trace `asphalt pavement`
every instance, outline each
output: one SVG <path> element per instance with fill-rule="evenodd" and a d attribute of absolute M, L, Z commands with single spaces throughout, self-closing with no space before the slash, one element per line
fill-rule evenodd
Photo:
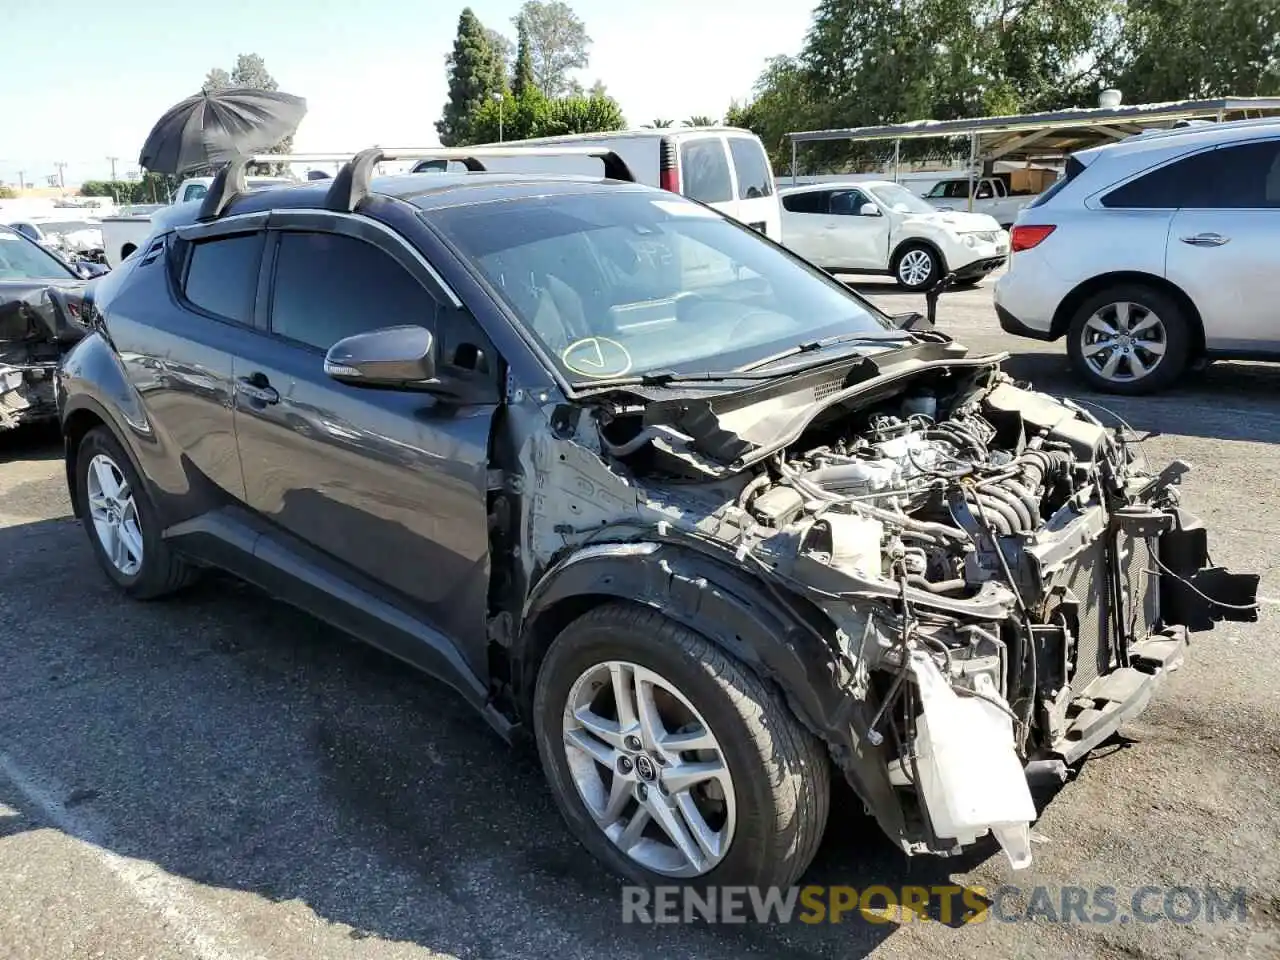
<path fill-rule="evenodd" d="M 98 570 L 68 503 L 58 440 L 52 432 L 23 430 L 0 439 L 0 959 L 239 960 L 246 958 L 665 958 L 1056 957 L 1103 958 L 1280 956 L 1280 665 L 1272 629 L 1280 598 L 1280 491 L 1280 365 L 1216 364 L 1194 382 L 1156 398 L 1120 400 L 1082 393 L 1067 372 L 1062 347 L 1008 339 L 995 326 L 989 282 L 942 298 L 940 326 L 978 351 L 1009 351 L 1008 369 L 1046 389 L 1103 404 L 1130 422 L 1154 465 L 1176 457 L 1192 464 L 1183 502 L 1209 522 L 1216 563 L 1262 574 L 1263 612 L 1257 624 L 1227 624 L 1195 638 L 1188 660 L 1148 710 L 1050 799 L 1035 827 L 1035 864 L 1016 874 L 992 847 L 958 860 L 903 857 L 893 850 L 847 794 L 837 794 L 828 838 L 805 882 L 852 887 L 953 884 L 990 891 L 1015 883 L 999 913 L 1021 920 L 960 925 L 898 912 L 882 923 L 849 914 L 841 924 L 624 925 L 619 885 L 573 842 L 554 808 L 532 750 L 506 747 L 447 689 L 226 577 L 213 577 L 179 598 L 145 605 L 122 599 Z M 1245 918 L 1215 923 L 1129 916 L 1129 891 L 1158 888 L 1145 902 L 1158 914 L 1165 889 L 1183 887 L 1179 919 L 1196 891 L 1243 889 Z M 1121 908 L 1112 922 L 1059 922 L 1061 890 L 1116 887 Z M 922 307 L 921 299 L 875 281 L 857 286 L 893 313 Z M 1031 909 L 1042 886 L 1052 909 Z"/>

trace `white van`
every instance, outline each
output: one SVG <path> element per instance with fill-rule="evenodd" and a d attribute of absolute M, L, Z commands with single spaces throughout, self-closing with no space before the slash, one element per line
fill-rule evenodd
<path fill-rule="evenodd" d="M 767 154 L 759 138 L 748 130 L 729 127 L 688 127 L 649 129 L 569 135 L 482 145 L 510 147 L 580 146 L 607 147 L 625 161 L 638 182 L 676 192 L 709 205 L 780 242 L 781 238 L 781 210 Z M 599 173 L 599 160 L 544 156 L 521 159 L 486 160 L 486 170 L 566 173 L 566 165 L 595 164 L 592 169 L 581 172 Z M 447 169 L 453 161 L 423 160 L 413 166 L 413 172 Z"/>

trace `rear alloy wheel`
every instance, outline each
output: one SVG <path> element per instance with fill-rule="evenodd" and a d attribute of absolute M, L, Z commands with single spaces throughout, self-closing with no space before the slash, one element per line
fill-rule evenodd
<path fill-rule="evenodd" d="M 920 244 L 913 244 L 905 248 L 899 253 L 894 268 L 894 276 L 900 286 L 908 290 L 917 291 L 929 288 L 937 281 L 942 271 L 938 256 L 931 248 Z"/>
<path fill-rule="evenodd" d="M 1170 385 L 1184 371 L 1188 360 L 1191 336 L 1183 309 L 1175 300 L 1159 291 L 1140 286 L 1114 288 L 1089 298 L 1077 311 L 1069 329 L 1068 350 L 1073 367 L 1096 389 L 1113 393 L 1134 395 L 1157 391 Z"/>
<path fill-rule="evenodd" d="M 82 440 L 76 458 L 76 483 L 77 511 L 83 522 L 100 565 L 106 574 L 129 595 L 139 599 L 150 599 L 174 592 L 191 582 L 196 571 L 171 551 L 160 535 L 158 516 L 129 458 L 108 428 L 98 427 L 88 432 Z"/>
<path fill-rule="evenodd" d="M 619 874 L 639 884 L 707 884 L 790 885 L 811 862 L 826 826 L 829 798 L 830 765 L 822 746 L 794 717 L 780 695 L 720 648 L 653 610 L 629 604 L 610 604 L 593 609 L 569 625 L 554 641 L 538 674 L 533 719 L 540 757 L 558 805 L 575 835 L 593 854 Z"/>

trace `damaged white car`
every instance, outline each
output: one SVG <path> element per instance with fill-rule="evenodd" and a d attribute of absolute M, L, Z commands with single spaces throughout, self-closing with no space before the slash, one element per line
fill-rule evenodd
<path fill-rule="evenodd" d="M 1257 578 L 1213 568 L 1203 527 L 1176 504 L 1181 465 L 1148 471 L 1130 439 L 1077 406 L 1012 382 L 996 357 L 976 356 L 910 317 L 891 319 L 825 274 L 745 226 L 673 194 L 614 181 L 627 170 L 612 156 L 611 180 L 439 174 L 368 180 L 383 152 L 371 149 L 327 183 L 249 192 L 221 174 L 201 211 L 164 227 L 96 292 L 90 333 L 61 364 L 58 384 L 71 496 L 104 572 L 126 592 L 147 599 L 181 588 L 203 565 L 226 568 L 448 682 L 504 736 L 532 730 L 554 798 L 578 840 L 615 870 L 639 883 L 792 884 L 809 865 L 828 822 L 832 776 L 845 779 L 890 839 L 907 853 L 952 854 L 992 833 L 1018 867 L 1029 861 L 1030 778 L 1058 776 L 1138 712 L 1184 655 L 1188 633 L 1226 617 L 1253 619 Z"/>

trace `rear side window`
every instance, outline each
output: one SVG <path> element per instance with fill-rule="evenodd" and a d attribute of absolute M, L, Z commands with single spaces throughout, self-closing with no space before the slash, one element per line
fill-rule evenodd
<path fill-rule="evenodd" d="M 183 295 L 187 301 L 201 310 L 225 319 L 241 323 L 251 323 L 253 302 L 258 279 L 260 258 L 264 237 L 261 232 L 224 237 L 193 243 L 190 247 L 182 289 Z"/>
<path fill-rule="evenodd" d="M 1203 206 L 1209 184 L 1208 178 L 1218 176 L 1215 170 L 1214 150 L 1208 150 L 1164 165 L 1127 183 L 1105 195 L 1101 200 L 1103 207 L 1126 209 L 1172 209 Z"/>
<path fill-rule="evenodd" d="M 1044 204 L 1059 192 L 1085 169 L 1085 165 L 1073 156 L 1067 159 L 1063 173 L 1060 177 L 1028 205 L 1028 209 L 1038 207 Z"/>
<path fill-rule="evenodd" d="M 315 232 L 285 232 L 280 235 L 272 293 L 271 332 L 322 350 L 348 336 L 388 326 L 414 324 L 434 328 L 436 301 L 389 253 L 355 237 Z"/>
<path fill-rule="evenodd" d="M 766 155 L 761 144 L 757 141 L 742 137 L 730 137 L 728 141 L 732 158 L 738 181 L 738 199 L 753 199 L 771 196 L 773 192 L 772 178 Z"/>
<path fill-rule="evenodd" d="M 826 214 L 828 210 L 829 199 L 831 195 L 830 191 L 821 190 L 789 194 L 782 197 L 782 206 L 788 212 L 815 214 Z"/>
<path fill-rule="evenodd" d="M 680 161 L 684 194 L 692 199 L 706 203 L 723 202 L 732 200 L 731 174 L 723 143 L 719 138 L 703 138 L 684 142 L 680 146 Z"/>

